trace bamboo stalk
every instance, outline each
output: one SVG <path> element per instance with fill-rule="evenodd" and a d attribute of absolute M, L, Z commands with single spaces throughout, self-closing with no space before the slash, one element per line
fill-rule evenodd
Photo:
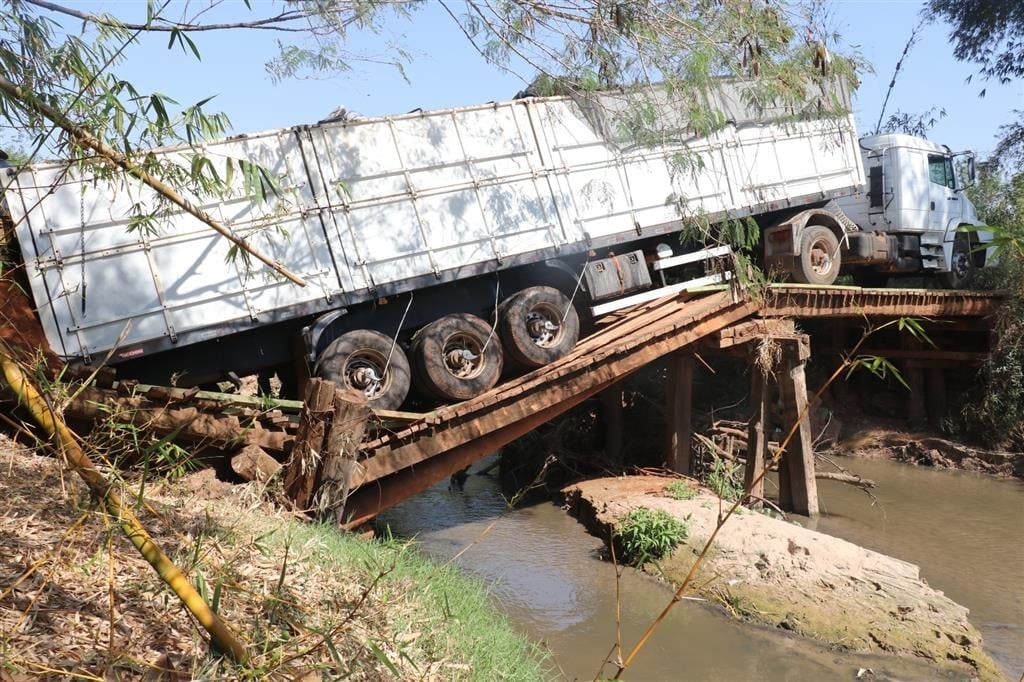
<path fill-rule="evenodd" d="M 0 75 L 0 91 L 28 106 L 66 131 L 82 146 L 93 151 L 111 163 L 144 183 L 188 213 L 205 223 L 240 248 L 299 286 L 306 286 L 306 282 L 299 276 L 268 256 L 259 251 L 203 210 L 194 205 L 168 184 L 135 165 L 123 154 L 108 146 L 86 129 L 67 118 L 64 114 L 37 98 L 34 93 Z"/>
<path fill-rule="evenodd" d="M 38 423 L 56 440 L 55 447 L 103 504 L 107 511 L 118 523 L 127 537 L 162 579 L 174 592 L 190 612 L 210 635 L 214 645 L 236 662 L 245 662 L 248 658 L 247 650 L 203 599 L 181 571 L 159 547 L 129 508 L 125 506 L 117 489 L 95 466 L 80 446 L 74 434 L 53 411 L 17 363 L 0 350 L 0 361 L 7 383 L 28 408 Z"/>

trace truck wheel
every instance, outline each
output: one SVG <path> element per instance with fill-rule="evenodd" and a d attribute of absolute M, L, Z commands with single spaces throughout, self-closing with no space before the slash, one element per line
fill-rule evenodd
<path fill-rule="evenodd" d="M 426 326 L 420 331 L 414 344 L 414 362 L 416 366 L 416 376 L 422 390 L 443 400 L 456 401 L 466 400 L 478 396 L 493 387 L 499 380 L 503 365 L 503 350 L 498 336 L 484 320 L 471 314 L 453 314 L 441 318 Z"/>
<path fill-rule="evenodd" d="M 800 242 L 801 246 L 799 256 L 796 260 L 792 274 L 794 280 L 803 283 L 822 285 L 832 284 L 837 278 L 841 265 L 838 246 L 838 240 L 834 233 L 829 228 L 818 225 L 813 225 L 805 228 L 802 233 Z"/>
<path fill-rule="evenodd" d="M 367 397 L 369 407 L 379 409 L 396 409 L 404 402 L 410 387 L 410 366 L 404 350 L 387 335 L 371 330 L 355 330 L 344 334 L 330 343 L 318 357 L 315 372 L 316 376 L 363 393 Z"/>
<path fill-rule="evenodd" d="M 938 278 L 941 285 L 948 289 L 963 289 L 974 276 L 976 268 L 969 239 L 966 235 L 961 234 L 956 237 L 954 242 L 949 272 L 938 273 Z"/>
<path fill-rule="evenodd" d="M 506 352 L 516 363 L 531 369 L 540 367 L 563 357 L 573 348 L 579 338 L 580 324 L 577 312 L 567 297 L 560 291 L 552 287 L 538 286 L 524 289 L 509 299 L 499 310 L 499 328 Z"/>

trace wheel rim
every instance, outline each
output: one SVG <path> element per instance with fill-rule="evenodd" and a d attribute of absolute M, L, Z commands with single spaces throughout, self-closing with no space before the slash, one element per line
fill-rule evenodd
<path fill-rule="evenodd" d="M 381 354 L 371 350 L 362 350 L 351 355 L 346 362 L 344 372 L 344 378 L 346 385 L 353 389 L 361 392 L 369 399 L 377 398 L 386 392 L 390 384 L 390 373 L 386 371 L 387 365 L 387 358 Z"/>
<path fill-rule="evenodd" d="M 957 249 L 953 255 L 953 261 L 951 270 L 957 279 L 964 279 L 970 271 L 971 262 L 968 255 L 961 250 Z"/>
<path fill-rule="evenodd" d="M 811 268 L 817 275 L 824 275 L 830 272 L 833 267 L 833 257 L 828 240 L 824 239 L 818 239 L 811 243 L 809 254 L 809 259 Z"/>
<path fill-rule="evenodd" d="M 473 379 L 482 373 L 485 365 L 483 346 L 475 335 L 457 332 L 446 338 L 442 346 L 441 351 L 444 368 L 448 373 L 457 378 L 463 380 Z"/>
<path fill-rule="evenodd" d="M 527 312 L 525 321 L 526 331 L 531 341 L 540 348 L 549 348 L 557 346 L 561 341 L 563 334 L 562 319 L 557 309 L 547 304 L 537 304 Z"/>

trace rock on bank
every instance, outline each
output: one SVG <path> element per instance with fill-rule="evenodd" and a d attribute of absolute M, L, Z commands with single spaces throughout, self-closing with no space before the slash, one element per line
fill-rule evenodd
<path fill-rule="evenodd" d="M 982 679 L 1002 679 L 995 664 L 983 650 L 981 634 L 968 622 L 968 610 L 927 585 L 917 566 L 799 526 L 747 510 L 733 516 L 722 529 L 695 582 L 705 597 L 724 605 L 731 615 L 769 626 L 783 628 L 842 650 L 928 659 L 946 670 Z M 711 493 L 703 490 L 691 500 L 675 500 L 663 494 L 663 487 L 672 479 L 649 476 L 594 479 L 564 489 L 569 511 L 594 533 L 608 541 L 610 527 L 636 508 L 662 509 L 689 523 L 689 538 L 664 560 L 643 567 L 647 571 L 679 585 L 728 506 Z"/>

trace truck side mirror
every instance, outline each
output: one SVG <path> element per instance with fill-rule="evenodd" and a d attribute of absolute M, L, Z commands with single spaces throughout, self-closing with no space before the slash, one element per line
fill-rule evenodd
<path fill-rule="evenodd" d="M 958 173 L 958 179 L 963 180 L 958 185 L 957 189 L 962 190 L 970 187 L 976 185 L 976 164 L 974 152 L 969 151 L 958 153 L 953 156 L 957 160 L 956 164 Z"/>

